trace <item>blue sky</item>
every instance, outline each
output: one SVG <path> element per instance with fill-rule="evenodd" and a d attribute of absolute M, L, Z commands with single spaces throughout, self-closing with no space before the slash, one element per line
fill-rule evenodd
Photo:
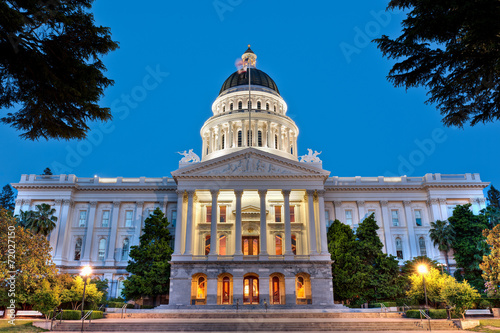
<path fill-rule="evenodd" d="M 111 1 L 97 0 L 92 10 L 98 24 L 110 27 L 115 41 L 120 42 L 120 49 L 104 57 L 108 77 L 115 79 L 115 85 L 107 89 L 101 103 L 112 108 L 114 120 L 105 124 L 93 123 L 88 141 L 26 141 L 19 138 L 17 132 L 5 125 L 1 125 L 0 136 L 5 152 L 2 156 L 0 172 L 0 185 L 19 181 L 21 174 L 40 173 L 48 166 L 58 173 L 70 173 L 82 177 L 97 175 L 104 177 L 170 176 L 170 172 L 177 169 L 180 156 L 175 152 L 192 149 L 201 156 L 200 128 L 211 115 L 211 105 L 225 79 L 235 70 L 234 62 L 245 51 L 248 43 L 258 56 L 257 67 L 271 75 L 288 105 L 288 114 L 300 128 L 298 143 L 299 155 L 307 153 L 306 148 L 322 151 L 323 167 L 334 176 L 382 176 L 395 175 L 422 176 L 426 173 L 480 173 L 482 179 L 500 187 L 499 160 L 500 123 L 458 129 L 443 127 L 440 114 L 433 105 L 425 105 L 426 90 L 394 88 L 385 78 L 393 62 L 383 58 L 380 52 L 370 40 L 383 34 L 398 36 L 403 13 L 384 13 L 387 2 L 378 0 L 301 2 L 295 1 L 233 0 L 199 1 Z"/>

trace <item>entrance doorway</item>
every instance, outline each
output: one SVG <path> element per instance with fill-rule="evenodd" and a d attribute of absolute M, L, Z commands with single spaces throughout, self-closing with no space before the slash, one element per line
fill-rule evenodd
<path fill-rule="evenodd" d="M 280 282 L 278 277 L 276 276 L 275 275 L 272 279 L 272 296 L 273 294 L 272 304 L 280 304 L 280 298 L 281 300 L 280 293 L 280 287 L 279 289 Z"/>
<path fill-rule="evenodd" d="M 223 279 L 222 298 L 222 304 L 230 304 L 230 281 L 229 277 L 224 277 Z"/>
<path fill-rule="evenodd" d="M 249 276 L 244 278 L 244 282 L 243 301 L 244 304 L 259 304 L 259 279 L 255 276 Z"/>
<path fill-rule="evenodd" d="M 259 253 L 259 236 L 243 236 L 242 238 L 242 242 L 243 254 L 246 255 L 258 255 Z"/>

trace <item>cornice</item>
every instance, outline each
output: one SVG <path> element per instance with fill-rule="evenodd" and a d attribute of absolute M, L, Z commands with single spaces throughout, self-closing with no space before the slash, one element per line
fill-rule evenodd
<path fill-rule="evenodd" d="M 469 188 L 483 189 L 489 185 L 484 185 L 472 184 L 470 185 L 466 184 L 432 185 L 409 185 L 411 186 L 403 185 L 379 185 L 375 184 L 370 186 L 370 185 L 359 186 L 353 185 L 354 186 L 346 185 L 330 185 L 325 184 L 325 190 L 329 192 L 340 191 L 420 191 L 425 190 L 429 188 L 464 188 L 471 189 Z"/>

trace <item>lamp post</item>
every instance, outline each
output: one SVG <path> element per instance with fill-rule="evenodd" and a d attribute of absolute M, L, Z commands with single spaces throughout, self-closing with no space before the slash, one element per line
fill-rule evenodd
<path fill-rule="evenodd" d="M 422 264 L 418 266 L 418 272 L 422 275 L 424 291 L 426 308 L 428 308 L 428 302 L 426 288 L 425 278 L 425 274 L 427 274 L 428 270 L 426 265 Z"/>
<path fill-rule="evenodd" d="M 84 281 L 83 295 L 82 300 L 81 315 L 82 323 L 81 330 L 83 333 L 84 325 L 84 307 L 85 293 L 87 281 L 88 276 L 90 276 L 92 272 L 92 270 L 90 266 L 86 266 L 82 268 L 81 275 L 83 277 Z"/>

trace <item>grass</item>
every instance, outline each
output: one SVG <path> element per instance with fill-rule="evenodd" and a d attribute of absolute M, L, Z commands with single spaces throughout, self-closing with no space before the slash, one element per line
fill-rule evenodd
<path fill-rule="evenodd" d="M 9 320 L 0 320 L 0 332 L 45 332 L 46 330 L 33 326 L 32 325 L 33 320 L 15 320 L 15 325 L 11 325 L 8 321 Z"/>
<path fill-rule="evenodd" d="M 499 333 L 500 331 L 500 319 L 481 319 L 483 320 L 479 320 L 480 324 L 481 325 L 469 331 L 492 333 Z M 497 329 L 492 329 L 489 327 L 493 327 Z"/>

